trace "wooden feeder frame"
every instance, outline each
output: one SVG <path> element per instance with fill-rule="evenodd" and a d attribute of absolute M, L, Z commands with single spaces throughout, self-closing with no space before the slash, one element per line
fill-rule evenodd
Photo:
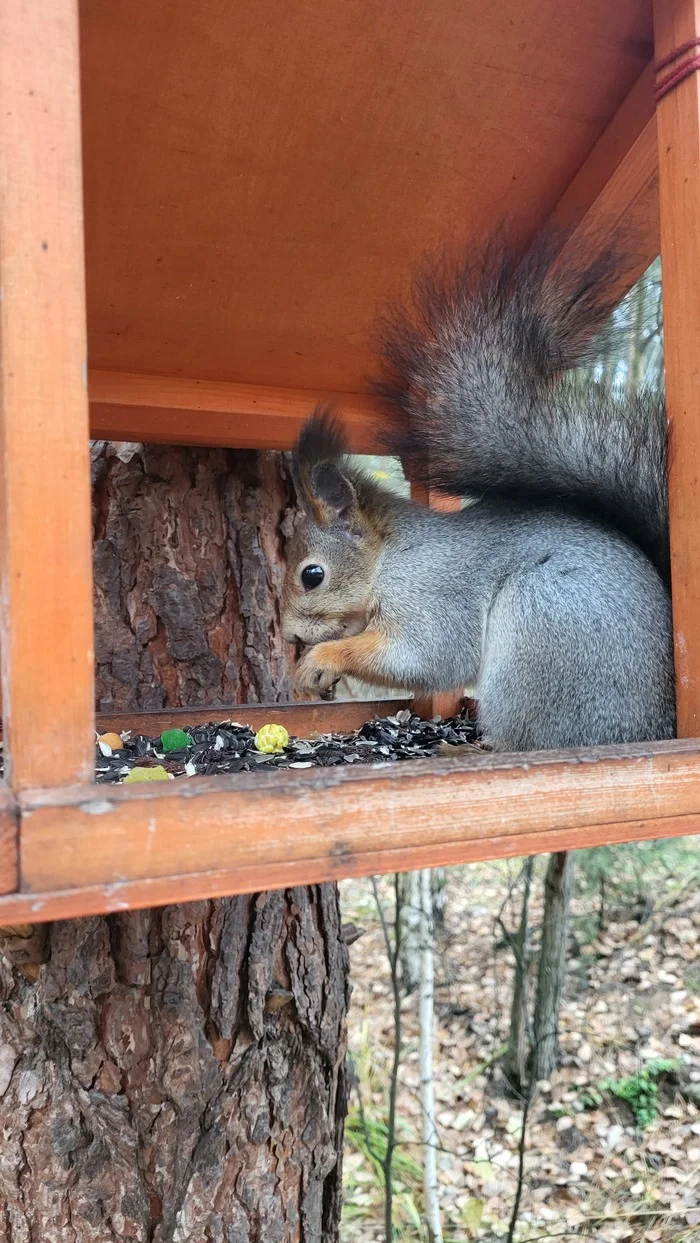
<path fill-rule="evenodd" d="M 570 225 L 592 250 L 615 234 L 631 245 L 635 278 L 662 252 L 667 399 L 673 430 L 670 490 L 679 741 L 532 755 L 464 757 L 388 765 L 195 779 L 150 787 L 99 787 L 93 783 L 95 714 L 88 437 L 285 450 L 316 399 L 329 387 L 231 380 L 104 367 L 102 347 L 88 376 L 84 249 L 78 0 L 5 0 L 0 7 L 0 341 L 2 369 L 0 436 L 0 624 L 6 777 L 0 796 L 0 923 L 37 921 L 382 872 L 700 832 L 700 278 L 700 78 L 695 61 L 700 40 L 700 0 L 655 0 L 655 59 L 688 71 L 655 103 L 655 68 L 649 63 L 623 101 L 598 127 L 599 136 L 563 194 L 548 182 L 528 216 Z M 283 718 L 295 732 L 356 726 L 383 705 L 319 704 L 230 709 L 254 722 Z M 360 387 L 341 392 L 343 413 L 354 452 L 375 451 L 376 411 Z M 619 56 L 629 78 L 635 31 L 650 17 L 640 0 L 581 1 L 595 19 L 627 13 L 630 38 Z M 110 22 L 121 9 L 85 0 L 81 11 L 89 65 L 100 36 L 105 71 L 110 57 Z M 105 724 L 154 734 L 179 714 L 112 716 Z M 494 7 L 492 38 L 511 10 L 505 0 Z M 88 223 L 94 173 L 85 162 Z M 534 0 L 519 11 L 558 8 L 548 0 Z M 190 723 L 211 717 L 211 711 L 181 713 Z M 588 48 L 589 79 L 595 80 L 595 49 Z M 140 0 L 140 13 L 159 7 L 156 0 Z M 568 6 L 559 7 L 561 24 L 573 19 Z M 106 153 L 119 172 L 120 150 Z"/>

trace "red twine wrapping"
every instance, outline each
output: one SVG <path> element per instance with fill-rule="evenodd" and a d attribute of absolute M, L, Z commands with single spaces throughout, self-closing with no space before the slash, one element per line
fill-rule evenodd
<path fill-rule="evenodd" d="M 657 104 L 666 95 L 694 72 L 700 68 L 700 52 L 684 61 L 656 83 L 655 98 Z M 688 40 L 659 61 L 655 67 L 657 73 L 673 63 L 690 51 L 700 47 L 700 37 Z"/>

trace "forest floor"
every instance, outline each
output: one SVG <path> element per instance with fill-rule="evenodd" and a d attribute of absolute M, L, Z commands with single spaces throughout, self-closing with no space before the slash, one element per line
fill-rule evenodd
<path fill-rule="evenodd" d="M 548 1082 L 537 1085 L 528 1113 L 522 1201 L 514 1240 L 585 1239 L 606 1243 L 698 1243 L 700 1239 L 700 887 L 697 840 L 605 852 L 604 915 L 600 926 L 600 878 L 594 853 L 582 856 L 579 874 L 588 880 L 574 901 L 569 966 L 561 1025 L 561 1064 Z M 444 924 L 436 943 L 435 1044 L 439 1179 L 445 1243 L 505 1240 L 516 1189 L 524 1103 L 511 1093 L 497 1062 L 507 1034 L 512 973 L 512 955 L 498 931 L 498 913 L 512 929 L 517 925 L 519 861 L 450 870 Z M 342 887 L 344 917 L 365 930 L 350 949 L 354 990 L 350 1018 L 350 1046 L 358 1080 L 351 1097 L 345 1153 L 346 1202 L 342 1243 L 384 1243 L 382 1180 L 376 1162 L 385 1143 L 389 1075 L 394 1042 L 393 1007 L 386 950 L 370 882 L 346 882 Z M 402 1054 L 399 1080 L 395 1212 L 395 1239 L 428 1242 L 422 1218 L 417 996 L 402 1000 Z M 616 1096 L 609 1083 L 627 1080 L 638 1109 L 650 1104 L 645 1070 L 659 1087 L 645 1126 L 638 1126 L 629 1102 Z M 384 877 L 379 890 L 388 918 L 392 918 L 392 882 Z M 541 878 L 532 905 L 533 926 L 541 917 Z"/>

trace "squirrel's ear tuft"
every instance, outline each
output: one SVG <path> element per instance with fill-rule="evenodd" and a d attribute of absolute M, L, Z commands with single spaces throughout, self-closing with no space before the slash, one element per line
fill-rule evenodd
<path fill-rule="evenodd" d="M 293 465 L 296 484 L 304 503 L 308 504 L 320 526 L 339 522 L 351 526 L 357 506 L 357 493 L 345 467 L 346 443 L 339 425 L 328 408 L 319 405 L 303 427 L 293 454 Z"/>
<path fill-rule="evenodd" d="M 322 461 L 336 460 L 345 456 L 347 452 L 347 445 L 340 425 L 330 407 L 319 403 L 311 416 L 302 427 L 294 452 L 294 457 L 297 464 L 310 466 Z"/>

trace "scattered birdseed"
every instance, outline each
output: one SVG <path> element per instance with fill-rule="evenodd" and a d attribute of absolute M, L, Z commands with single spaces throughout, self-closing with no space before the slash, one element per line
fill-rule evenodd
<path fill-rule="evenodd" d="M 425 721 L 404 708 L 393 716 L 368 721 L 358 730 L 347 733 L 324 733 L 308 738 L 288 737 L 282 750 L 265 753 L 256 748 L 256 733 L 246 725 L 231 721 L 214 721 L 179 731 L 187 741 L 176 750 L 166 750 L 163 736 L 124 735 L 119 752 L 107 757 L 96 744 L 96 779 L 99 784 L 119 783 L 135 770 L 158 769 L 169 776 L 197 776 L 287 768 L 325 767 L 369 763 L 389 763 L 446 754 L 454 747 L 477 742 L 476 725 L 465 713 L 455 718 Z M 131 781 L 149 780 L 144 776 L 128 776 Z"/>

